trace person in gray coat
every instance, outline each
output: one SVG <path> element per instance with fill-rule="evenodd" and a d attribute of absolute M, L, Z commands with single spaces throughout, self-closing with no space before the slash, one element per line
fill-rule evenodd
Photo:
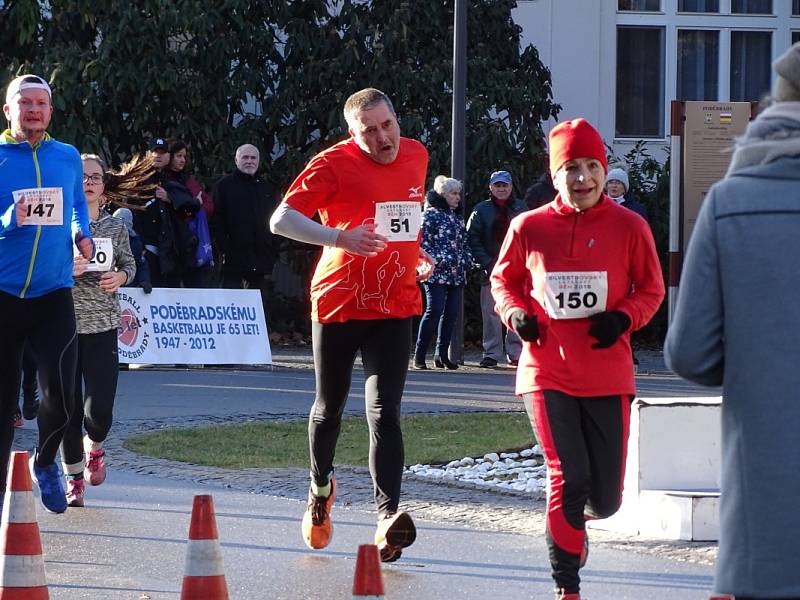
<path fill-rule="evenodd" d="M 800 448 L 796 440 L 800 429 L 800 346 L 797 342 L 800 313 L 798 298 L 800 231 L 800 44 L 796 44 L 773 64 L 777 74 L 772 93 L 774 102 L 752 122 L 737 143 L 727 175 L 712 187 L 702 206 L 688 248 L 674 316 L 664 345 L 667 364 L 680 376 L 703 385 L 723 387 L 722 418 L 722 456 L 719 551 L 716 568 L 715 592 L 735 595 L 737 600 L 752 598 L 800 598 L 800 571 L 797 567 L 797 509 L 800 492 Z"/>
<path fill-rule="evenodd" d="M 516 216 L 527 210 L 527 206 L 513 196 L 512 177 L 508 171 L 497 171 L 491 174 L 489 181 L 489 189 L 490 197 L 476 205 L 468 220 L 466 228 L 469 246 L 475 261 L 482 267 L 480 301 L 482 317 L 482 334 L 483 356 L 479 367 L 488 368 L 496 367 L 503 355 L 503 323 L 495 311 L 495 302 L 491 294 L 488 276 L 497 260 L 500 249 L 511 220 Z M 505 337 L 505 354 L 510 366 L 517 366 L 522 347 L 520 339 L 513 331 L 507 329 Z"/>

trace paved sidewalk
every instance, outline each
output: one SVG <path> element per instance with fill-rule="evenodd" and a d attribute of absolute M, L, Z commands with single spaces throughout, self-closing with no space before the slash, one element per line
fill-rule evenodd
<path fill-rule="evenodd" d="M 105 485 L 88 489 L 86 509 L 69 509 L 63 516 L 39 512 L 51 599 L 58 600 L 174 600 L 180 596 L 192 494 L 213 492 L 226 577 L 232 599 L 250 600 L 302 600 L 350 597 L 357 545 L 371 542 L 375 524 L 372 513 L 334 504 L 334 541 L 323 551 L 309 551 L 302 543 L 298 530 L 304 502 L 257 495 L 123 473 L 119 469 L 112 472 Z M 397 563 L 383 566 L 386 597 L 395 600 L 419 600 L 458 598 L 463 600 L 553 598 L 543 537 L 495 532 L 423 519 L 418 515 L 419 538 Z M 589 564 L 583 572 L 583 590 L 593 600 L 706 600 L 711 585 L 710 568 L 640 554 L 593 546 Z"/>

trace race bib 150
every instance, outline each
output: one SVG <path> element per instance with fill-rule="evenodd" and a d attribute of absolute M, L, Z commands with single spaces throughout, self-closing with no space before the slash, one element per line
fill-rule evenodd
<path fill-rule="evenodd" d="M 16 205 L 24 198 L 27 207 L 27 211 L 23 226 L 32 225 L 41 225 L 50 226 L 63 224 L 63 193 L 62 188 L 32 188 L 13 191 L 13 198 Z"/>
<path fill-rule="evenodd" d="M 549 272 L 545 274 L 545 283 L 544 298 L 545 308 L 550 317 L 554 319 L 572 319 L 585 318 L 593 314 L 605 311 L 607 302 L 608 288 L 608 281 L 607 272 L 603 271 L 596 272 Z"/>
<path fill-rule="evenodd" d="M 422 210 L 419 202 L 411 201 L 389 201 L 376 203 L 375 210 L 376 233 L 383 235 L 391 242 L 416 241 L 421 227 L 422 219 Z"/>

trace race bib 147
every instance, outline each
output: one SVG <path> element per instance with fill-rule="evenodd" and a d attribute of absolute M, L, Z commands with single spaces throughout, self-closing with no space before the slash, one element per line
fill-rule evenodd
<path fill-rule="evenodd" d="M 28 211 L 22 226 L 33 225 L 55 226 L 63 224 L 63 193 L 62 188 L 32 188 L 13 191 L 13 198 L 16 205 L 24 199 Z"/>
<path fill-rule="evenodd" d="M 596 272 L 548 272 L 545 276 L 545 283 L 544 298 L 545 308 L 550 317 L 554 319 L 572 319 L 585 318 L 593 314 L 605 311 L 607 302 L 608 288 L 608 281 L 607 272 L 603 271 Z"/>
<path fill-rule="evenodd" d="M 389 201 L 376 203 L 375 210 L 376 233 L 383 235 L 391 242 L 417 241 L 422 221 L 422 210 L 419 202 L 411 201 Z"/>

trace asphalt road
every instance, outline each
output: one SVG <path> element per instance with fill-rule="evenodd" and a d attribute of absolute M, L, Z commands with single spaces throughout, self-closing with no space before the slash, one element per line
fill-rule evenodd
<path fill-rule="evenodd" d="M 114 418 L 121 420 L 133 420 L 210 415 L 239 414 L 307 415 L 314 396 L 314 374 L 311 369 L 295 368 L 278 368 L 274 370 L 203 370 L 143 369 L 121 372 Z M 487 371 L 474 369 L 470 372 L 409 371 L 403 402 L 403 412 L 428 412 L 470 410 L 492 410 L 515 411 L 523 410 L 521 402 L 514 394 L 514 373 L 509 369 Z M 671 375 L 648 375 L 637 378 L 638 396 L 645 397 L 687 396 L 711 396 L 716 390 L 695 386 Z M 356 370 L 346 410 L 351 413 L 363 412 L 364 394 L 364 379 L 361 371 Z"/>
<path fill-rule="evenodd" d="M 51 599 L 179 599 L 192 494 L 214 493 L 227 578 L 232 599 L 292 599 L 341 598 L 349 596 L 358 544 L 370 542 L 374 526 L 373 513 L 336 506 L 334 542 L 325 551 L 308 551 L 300 539 L 299 524 L 304 506 L 299 501 L 135 474 L 116 468 L 102 487 L 89 489 L 86 509 L 69 509 L 65 515 L 51 515 L 38 508 Z M 384 567 L 387 598 L 417 600 L 444 598 L 485 599 L 552 598 L 544 537 L 467 528 L 433 521 L 420 523 L 419 540 L 398 563 Z M 260 418 L 306 416 L 313 398 L 313 371 L 307 368 L 277 368 L 273 370 L 196 370 L 145 369 L 121 372 L 115 415 L 119 433 L 158 420 L 160 425 L 226 415 L 250 415 Z M 712 585 L 711 567 L 597 545 L 583 574 L 585 592 L 592 600 L 621 599 L 705 600 Z M 473 410 L 522 410 L 514 395 L 512 370 L 465 370 L 457 372 L 410 372 L 404 402 L 405 412 Z M 659 375 L 639 378 L 641 396 L 709 395 L 707 391 L 684 384 L 676 378 Z M 356 371 L 347 412 L 363 412 L 363 375 Z M 32 444 L 33 423 L 27 423 L 16 445 Z"/>

